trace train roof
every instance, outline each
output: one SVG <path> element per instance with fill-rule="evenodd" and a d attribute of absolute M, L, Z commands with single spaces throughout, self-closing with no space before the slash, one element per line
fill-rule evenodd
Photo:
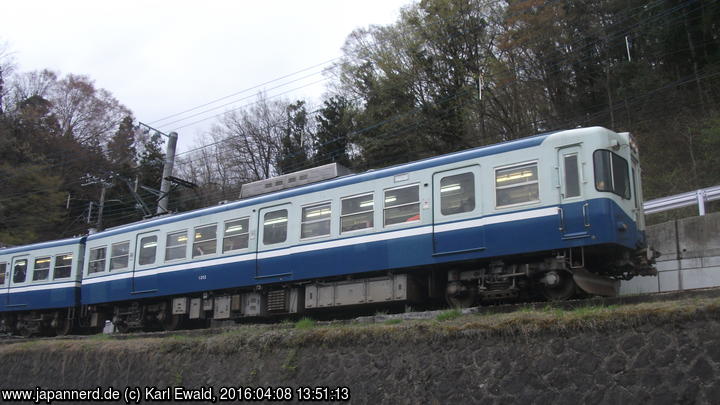
<path fill-rule="evenodd" d="M 483 146 L 420 160 L 356 174 L 349 175 L 250 198 L 164 217 L 150 219 L 116 227 L 87 236 L 88 241 L 111 236 L 122 233 L 135 231 L 166 224 L 244 207 L 329 189 L 353 184 L 403 173 L 457 162 L 472 158 L 476 158 L 537 146 L 541 144 L 550 135 L 567 131 L 563 130 L 543 133 L 532 136 L 491 145 Z"/>
<path fill-rule="evenodd" d="M 61 246 L 76 244 L 81 243 L 85 237 L 78 237 L 70 238 L 59 240 L 43 242 L 27 245 L 17 246 L 5 248 L 0 249 L 0 255 L 2 255 L 28 251 L 40 249 L 44 249 Z"/>

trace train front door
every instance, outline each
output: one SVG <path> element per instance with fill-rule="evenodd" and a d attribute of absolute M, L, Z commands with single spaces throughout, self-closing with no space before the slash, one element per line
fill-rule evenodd
<path fill-rule="evenodd" d="M 485 230 L 483 225 L 481 201 L 479 197 L 480 165 L 474 165 L 436 173 L 433 176 L 433 255 L 441 255 L 461 253 L 485 249 Z"/>
<path fill-rule="evenodd" d="M 558 165 L 560 200 L 559 217 L 561 234 L 563 239 L 576 239 L 589 237 L 590 224 L 589 211 L 589 205 L 584 198 L 583 188 L 586 181 L 580 152 L 581 148 L 577 145 L 560 148 L 558 151 Z"/>

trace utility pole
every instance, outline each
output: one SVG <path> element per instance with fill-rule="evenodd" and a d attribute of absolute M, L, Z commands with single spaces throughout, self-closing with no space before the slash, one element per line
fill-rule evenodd
<path fill-rule="evenodd" d="M 139 122 L 139 125 L 144 127 L 168 138 L 168 142 L 163 171 L 160 192 L 158 199 L 158 204 L 156 214 L 158 215 L 168 213 L 169 194 L 171 190 L 171 181 L 169 180 L 172 176 L 176 151 L 178 135 L 176 132 L 171 132 L 170 134 L 166 134 L 146 124 Z"/>

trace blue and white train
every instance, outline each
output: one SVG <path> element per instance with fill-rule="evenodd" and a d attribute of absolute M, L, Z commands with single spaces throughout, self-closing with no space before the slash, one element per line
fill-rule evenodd
<path fill-rule="evenodd" d="M 631 135 L 596 127 L 553 132 L 368 172 L 287 188 L 304 177 L 289 175 L 267 181 L 264 187 L 285 189 L 207 208 L 126 225 L 82 237 L 0 250 L 0 311 L 3 329 L 24 334 L 67 333 L 76 327 L 101 328 L 108 319 L 121 330 L 161 327 L 172 329 L 195 320 L 222 320 L 316 311 L 327 308 L 447 299 L 452 305 L 467 306 L 483 301 L 540 296 L 550 299 L 564 299 L 583 291 L 592 294 L 615 295 L 619 280 L 654 273 L 652 255 L 645 242 L 638 152 Z"/>

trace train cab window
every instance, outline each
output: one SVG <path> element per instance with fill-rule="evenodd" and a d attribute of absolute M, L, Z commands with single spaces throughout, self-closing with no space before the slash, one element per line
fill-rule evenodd
<path fill-rule="evenodd" d="M 235 250 L 244 249 L 248 247 L 249 235 L 249 218 L 243 218 L 241 219 L 226 221 L 224 225 L 223 250 L 223 253 Z"/>
<path fill-rule="evenodd" d="M 72 263 L 73 255 L 70 253 L 55 256 L 55 261 L 53 271 L 53 280 L 59 279 L 66 278 L 70 277 L 72 268 Z"/>
<path fill-rule="evenodd" d="M 341 233 L 370 228 L 374 228 L 374 197 L 372 193 L 350 197 L 341 199 Z"/>
<path fill-rule="evenodd" d="M 203 226 L 195 228 L 193 248 L 193 258 L 200 256 L 214 254 L 217 250 L 217 224 L 212 224 L 214 225 Z"/>
<path fill-rule="evenodd" d="M 564 198 L 571 198 L 580 196 L 580 182 L 579 173 L 578 156 L 577 153 L 563 155 L 564 179 L 564 183 L 565 187 L 564 192 Z"/>
<path fill-rule="evenodd" d="M 166 244 L 165 261 L 169 261 L 173 260 L 184 259 L 186 256 L 186 250 L 188 237 L 187 236 L 187 231 L 179 231 L 181 232 L 168 233 L 166 237 Z"/>
<path fill-rule="evenodd" d="M 301 238 L 303 239 L 330 235 L 331 223 L 331 204 L 328 202 L 321 204 L 315 205 L 302 208 L 301 229 Z"/>
<path fill-rule="evenodd" d="M 141 237 L 138 261 L 138 265 L 149 265 L 155 263 L 157 251 L 158 237 L 156 236 Z"/>
<path fill-rule="evenodd" d="M 284 242 L 287 238 L 287 233 L 288 211 L 285 209 L 269 212 L 264 215 L 263 222 L 263 244 L 268 245 Z"/>
<path fill-rule="evenodd" d="M 0 263 L 0 285 L 5 285 L 6 275 L 7 267 L 7 263 Z"/>
<path fill-rule="evenodd" d="M 409 222 L 420 221 L 419 184 L 405 187 L 385 190 L 384 195 L 384 226 Z"/>
<path fill-rule="evenodd" d="M 44 257 L 40 258 L 37 258 L 34 263 L 33 275 L 32 280 L 37 281 L 47 280 L 48 279 L 51 262 L 51 257 Z"/>
<path fill-rule="evenodd" d="M 538 173 L 537 163 L 529 163 L 506 168 L 496 169 L 495 173 L 496 207 L 510 206 L 518 204 L 524 204 L 539 201 L 539 196 Z"/>
<path fill-rule="evenodd" d="M 129 261 L 129 241 L 112 244 L 111 248 L 110 267 L 110 271 L 114 271 L 124 269 L 128 267 Z"/>
<path fill-rule="evenodd" d="M 27 273 L 28 262 L 26 258 L 15 261 L 13 269 L 13 277 L 12 281 L 14 284 L 21 283 L 25 282 Z"/>
<path fill-rule="evenodd" d="M 594 160 L 595 182 L 596 190 L 601 191 L 612 192 L 625 199 L 631 199 L 630 189 L 629 170 L 627 161 L 618 155 L 607 150 L 596 150 L 593 156 Z"/>
<path fill-rule="evenodd" d="M 89 261 L 88 274 L 91 274 L 105 271 L 106 247 L 102 247 L 98 248 L 90 249 L 89 256 Z"/>
<path fill-rule="evenodd" d="M 475 195 L 474 174 L 469 172 L 450 176 L 443 177 L 440 182 L 440 189 L 441 211 L 442 215 L 451 215 L 473 211 L 475 208 Z"/>

